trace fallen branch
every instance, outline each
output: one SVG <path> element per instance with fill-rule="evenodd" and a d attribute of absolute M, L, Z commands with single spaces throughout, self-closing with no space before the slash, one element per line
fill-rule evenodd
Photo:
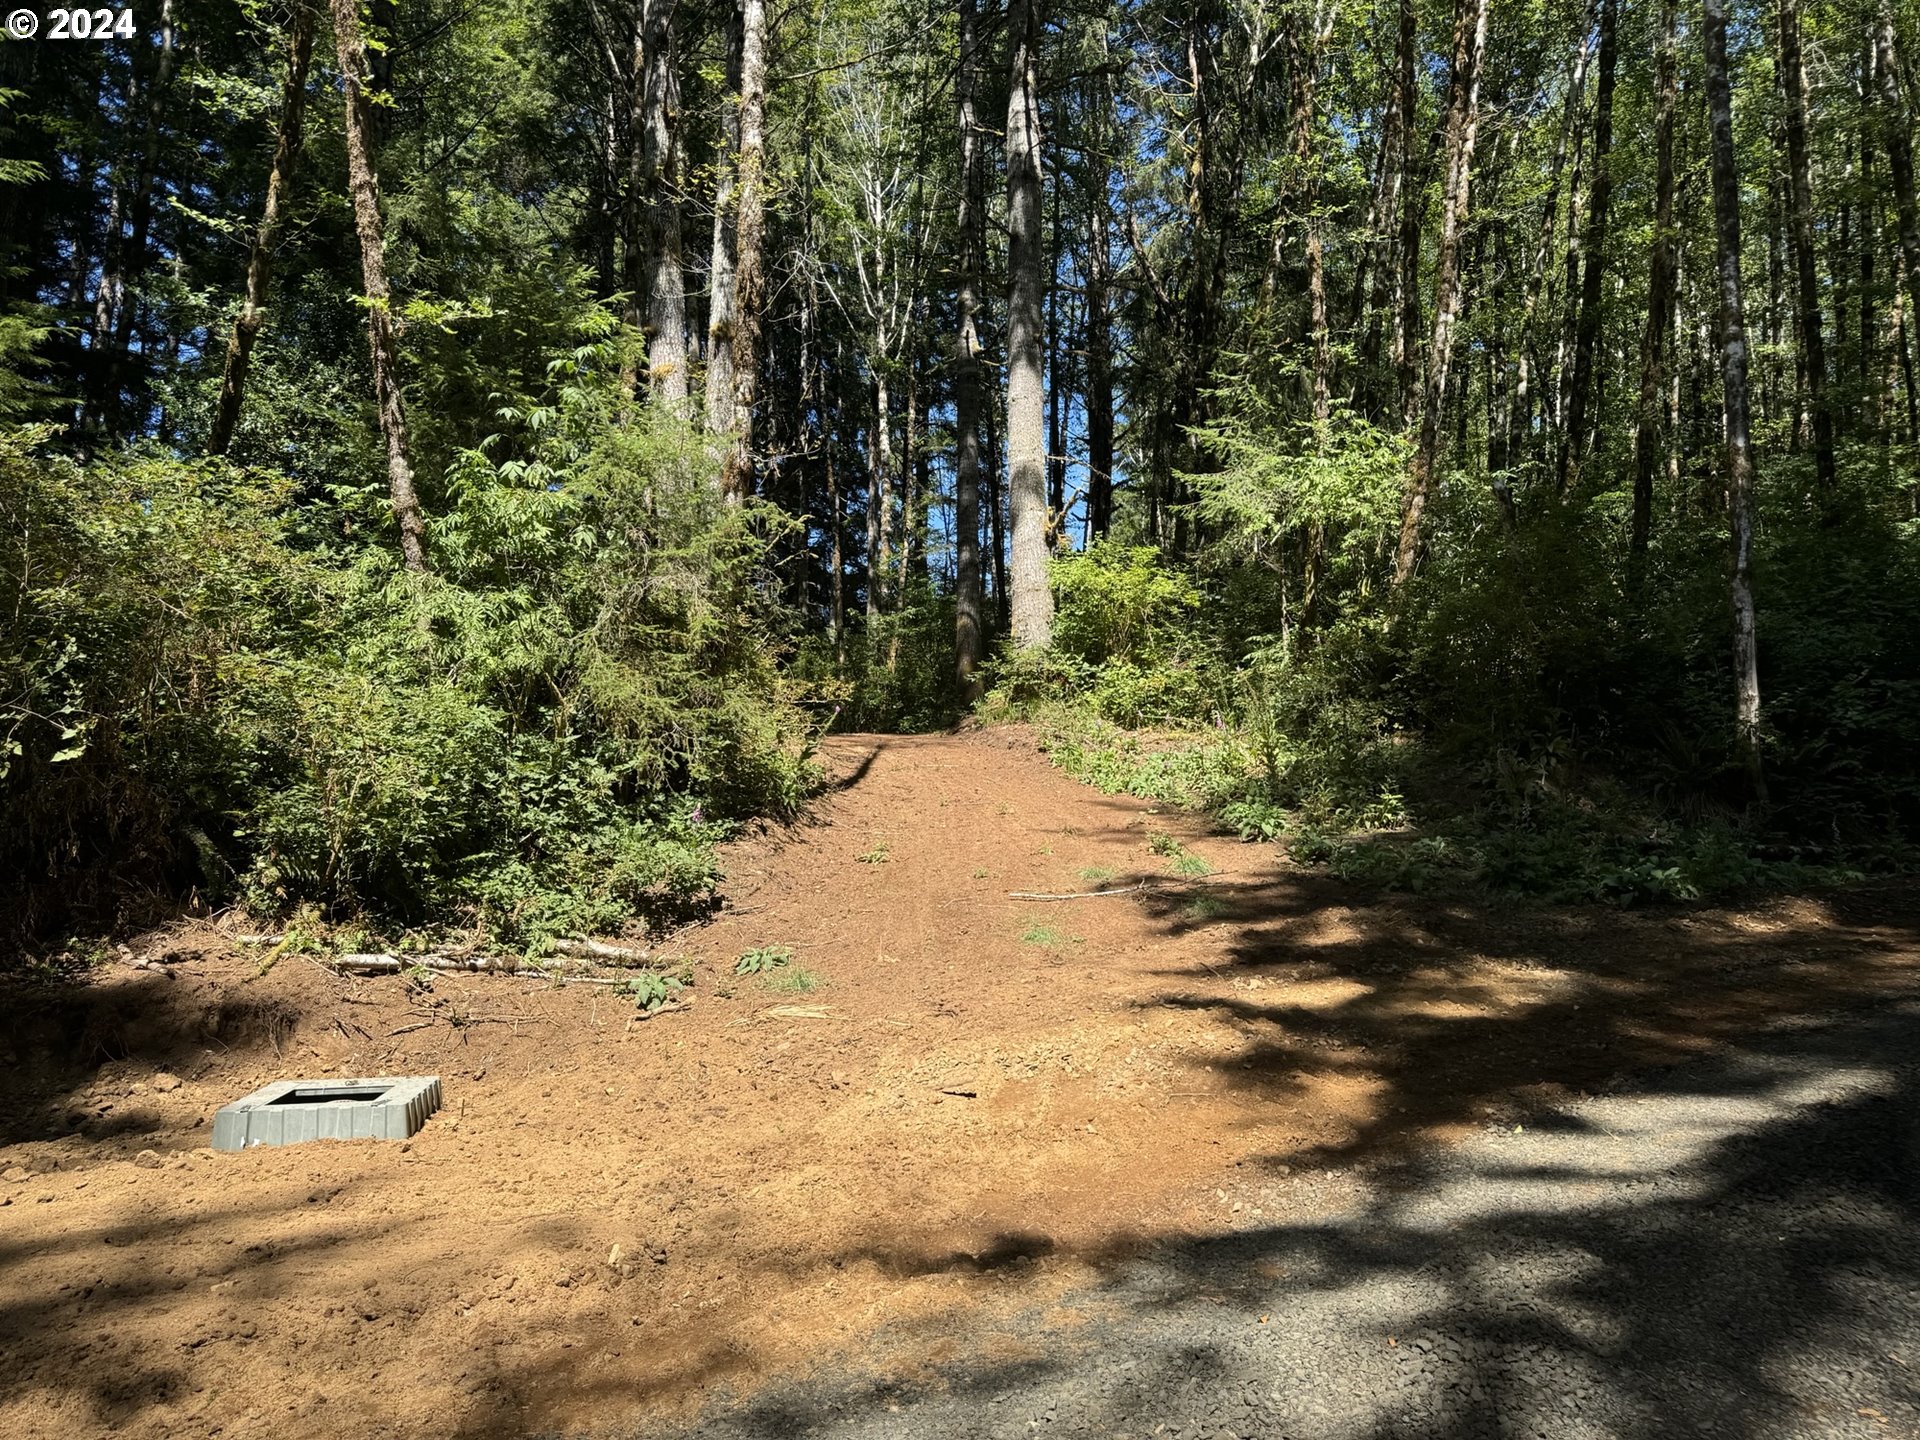
<path fill-rule="evenodd" d="M 1009 898 L 1042 901 L 1064 901 L 1088 898 L 1104 898 L 1138 893 L 1148 888 L 1147 881 L 1127 887 L 1091 892 L 1046 893 L 1030 892 L 1007 892 Z"/>
<path fill-rule="evenodd" d="M 400 973 L 416 967 L 445 972 L 500 972 L 511 973 L 534 969 L 515 957 L 481 956 L 457 956 L 441 953 L 401 956 L 388 953 L 338 955 L 322 962 L 337 971 L 360 974 Z"/>
<path fill-rule="evenodd" d="M 559 954 L 580 957 L 587 957 L 611 961 L 635 963 L 647 960 L 651 952 L 643 948 L 636 948 L 587 939 L 558 939 L 553 942 L 553 949 Z"/>
<path fill-rule="evenodd" d="M 638 1008 L 629 1016 L 622 1032 L 623 1036 L 630 1033 L 635 1024 L 662 1015 L 692 1009 L 692 997 L 688 996 L 680 1000 L 660 1005 L 652 1009 Z"/>
<path fill-rule="evenodd" d="M 584 985 L 631 986 L 636 983 L 633 977 L 625 976 L 597 976 L 567 975 L 559 978 L 569 985 L 580 984 Z"/>

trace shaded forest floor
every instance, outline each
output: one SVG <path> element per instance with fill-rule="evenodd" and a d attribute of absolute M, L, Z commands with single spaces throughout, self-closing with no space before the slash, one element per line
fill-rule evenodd
<path fill-rule="evenodd" d="M 1745 1042 L 1782 1023 L 1920 996 L 1920 901 L 1887 891 L 1780 902 L 1755 910 L 1544 910 L 1365 895 L 1138 801 L 1099 795 L 1054 771 L 1017 730 L 956 736 L 835 738 L 825 749 L 836 783 L 808 823 L 731 847 L 727 909 L 667 947 L 695 965 L 694 1006 L 643 1022 L 607 990 L 502 977 L 437 977 L 426 995 L 397 978 L 345 979 L 291 956 L 267 972 L 204 925 L 143 936 L 135 952 L 185 956 L 162 970 L 117 967 L 84 985 L 4 996 L 0 1113 L 0 1434 L 502 1436 L 635 1424 L 825 1366 L 912 1380 L 972 1356 L 1007 1363 L 1073 1345 L 1085 1311 L 1065 1301 L 1135 1257 L 1350 1205 L 1358 1187 L 1505 1121 Z M 205 1147 L 216 1106 L 282 1075 L 440 1073 L 447 1106 L 409 1145 L 327 1144 L 218 1156 Z M 819 988 L 794 994 L 732 971 L 740 954 L 785 945 Z M 1213 870 L 1180 875 L 1163 834 Z M 1008 895 L 1103 890 L 1129 894 L 1053 902 Z"/>

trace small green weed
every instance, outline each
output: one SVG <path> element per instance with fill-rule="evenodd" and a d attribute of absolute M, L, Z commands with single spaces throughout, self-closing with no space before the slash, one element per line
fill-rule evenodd
<path fill-rule="evenodd" d="M 750 949 L 740 956 L 734 968 L 734 974 L 741 976 L 769 973 L 787 965 L 792 961 L 794 953 L 791 947 L 782 945 L 767 945 Z"/>
<path fill-rule="evenodd" d="M 617 988 L 618 992 L 631 997 L 642 1014 L 653 1014 L 674 1002 L 689 985 L 690 977 L 686 970 L 672 976 L 647 970 L 633 976 Z"/>
<path fill-rule="evenodd" d="M 1080 879 L 1086 882 L 1096 884 L 1104 884 L 1117 878 L 1117 872 L 1109 867 L 1095 865 L 1083 867 L 1078 871 Z"/>
<path fill-rule="evenodd" d="M 866 852 L 860 854 L 855 858 L 862 863 L 873 865 L 888 863 L 889 855 L 889 845 L 884 839 L 877 842 L 873 848 Z"/>
<path fill-rule="evenodd" d="M 795 967 L 766 975 L 763 982 L 769 989 L 789 993 L 811 993 L 821 987 L 825 980 L 816 973 L 804 967 Z"/>
<path fill-rule="evenodd" d="M 1022 945 L 1043 945 L 1050 948 L 1056 945 L 1077 945 L 1085 940 L 1085 935 L 1069 935 L 1049 925 L 1034 923 L 1021 930 L 1020 937 Z"/>
<path fill-rule="evenodd" d="M 1182 916 L 1192 923 L 1204 923 L 1218 918 L 1224 914 L 1226 909 L 1225 905 L 1216 898 L 1208 896 L 1200 896 L 1189 902 L 1182 910 Z"/>
<path fill-rule="evenodd" d="M 1202 857 L 1188 850 L 1178 839 L 1167 833 L 1155 831 L 1149 833 L 1148 846 L 1153 853 L 1172 860 L 1175 873 L 1185 877 L 1198 878 L 1213 874 L 1213 866 Z"/>

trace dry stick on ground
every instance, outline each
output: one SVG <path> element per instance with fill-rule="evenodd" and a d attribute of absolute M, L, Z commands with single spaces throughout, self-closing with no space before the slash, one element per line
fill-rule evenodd
<path fill-rule="evenodd" d="M 323 962 L 336 971 L 361 974 L 397 973 L 416 967 L 445 972 L 551 973 L 581 968 L 582 962 L 550 959 L 536 964 L 524 962 L 512 957 L 465 957 L 442 953 L 402 956 L 389 953 L 339 955 Z"/>
<path fill-rule="evenodd" d="M 648 949 L 616 945 L 589 939 L 558 939 L 553 942 L 555 952 L 562 955 L 630 961 L 647 959 L 651 953 Z"/>
<path fill-rule="evenodd" d="M 589 939 L 561 938 L 553 942 L 554 951 L 560 955 L 616 960 L 644 960 L 653 953 L 648 949 L 617 945 Z M 244 934 L 232 937 L 243 945 L 278 944 L 285 939 L 284 933 Z M 430 952 L 436 955 L 450 955 L 456 952 Z"/>
<path fill-rule="evenodd" d="M 1104 898 L 1138 893 L 1149 888 L 1146 881 L 1131 886 L 1094 892 L 1045 893 L 1033 892 L 1006 892 L 1009 898 L 1043 901 L 1062 901 L 1089 898 Z"/>
<path fill-rule="evenodd" d="M 631 985 L 635 981 L 630 977 L 585 976 L 568 974 L 570 975 L 551 977 L 561 980 L 566 984 L 617 986 Z"/>

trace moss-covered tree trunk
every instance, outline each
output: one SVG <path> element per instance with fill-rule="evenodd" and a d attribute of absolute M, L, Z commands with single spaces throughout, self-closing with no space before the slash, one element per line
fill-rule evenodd
<path fill-rule="evenodd" d="M 414 485 L 405 408 L 398 380 L 398 352 L 385 259 L 385 241 L 377 175 L 372 149 L 368 67 L 356 0 L 331 0 L 339 62 L 346 90 L 345 119 L 349 181 L 361 258 L 375 396 L 386 450 L 390 501 L 398 527 L 405 568 L 418 573 L 426 569 L 424 541 L 425 521 Z"/>
<path fill-rule="evenodd" d="M 741 503 L 753 493 L 752 449 L 760 367 L 760 340 L 765 299 L 765 123 L 767 80 L 768 13 L 765 0 L 743 0 L 738 172 L 736 182 L 735 260 L 728 368 L 731 385 L 731 444 L 723 471 L 723 495 L 729 503 Z"/>

